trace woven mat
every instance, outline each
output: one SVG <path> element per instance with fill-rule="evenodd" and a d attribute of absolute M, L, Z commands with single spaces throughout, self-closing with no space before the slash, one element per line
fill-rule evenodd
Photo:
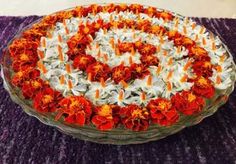
<path fill-rule="evenodd" d="M 82 141 L 78 139 L 63 134 L 54 128 L 45 125 L 41 123 L 35 118 L 31 117 L 24 113 L 20 107 L 12 102 L 8 94 L 2 87 L 2 80 L 0 80 L 0 163 L 82 163 L 156 163 L 189 163 L 228 163 L 236 163 L 236 90 L 230 97 L 228 102 L 218 110 L 216 114 L 204 120 L 199 124 L 195 126 L 187 128 L 176 134 L 161 140 L 144 144 L 136 145 L 117 146 L 113 145 L 102 145 L 94 143 Z M 236 57 L 236 19 L 219 19 L 195 18 L 196 21 L 204 25 L 209 29 L 222 38 L 222 40 Z M 38 16 L 30 16 L 28 17 L 0 17 L 0 56 L 3 49 L 11 38 L 20 30 L 25 26 L 38 18 Z"/>

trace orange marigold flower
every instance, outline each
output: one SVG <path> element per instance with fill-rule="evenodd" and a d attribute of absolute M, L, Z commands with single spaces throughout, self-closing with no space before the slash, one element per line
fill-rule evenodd
<path fill-rule="evenodd" d="M 94 26 L 95 31 L 96 31 L 103 27 L 104 21 L 102 19 L 98 19 L 97 21 L 92 23 L 93 28 Z"/>
<path fill-rule="evenodd" d="M 15 72 L 19 72 L 20 71 L 25 70 L 30 67 L 35 67 L 37 64 L 37 62 L 26 62 L 18 61 L 14 61 L 12 64 L 12 68 Z"/>
<path fill-rule="evenodd" d="M 140 49 L 143 44 L 141 40 L 134 42 L 134 45 L 136 49 Z"/>
<path fill-rule="evenodd" d="M 87 36 L 82 33 L 78 33 L 76 34 L 70 38 L 67 42 L 67 44 L 70 49 L 77 48 L 77 46 L 80 46 L 80 48 L 83 44 L 83 46 L 89 44 L 90 42 L 90 41 L 87 37 Z"/>
<path fill-rule="evenodd" d="M 106 22 L 108 23 L 104 23 L 102 27 L 104 29 L 109 30 L 111 28 L 112 24 L 111 22 Z"/>
<path fill-rule="evenodd" d="M 159 12 L 155 15 L 159 18 L 161 18 L 165 20 L 172 20 L 174 17 L 172 14 L 165 11 L 161 12 Z"/>
<path fill-rule="evenodd" d="M 182 37 L 175 38 L 174 41 L 175 45 L 178 46 L 191 47 L 195 45 L 195 42 L 189 38 L 187 37 L 182 36 Z"/>
<path fill-rule="evenodd" d="M 111 72 L 110 67 L 106 64 L 100 62 L 96 62 L 92 64 L 87 67 L 86 72 L 86 73 L 91 75 L 91 80 L 94 81 L 100 81 L 102 77 L 104 81 L 105 80 L 107 80 L 108 79 Z"/>
<path fill-rule="evenodd" d="M 90 40 L 89 36 L 81 34 L 82 33 L 77 33 L 77 34 L 71 37 L 67 42 L 68 48 L 69 46 L 69 52 L 68 50 L 67 54 L 72 61 L 77 55 L 85 54 L 85 50 L 87 46 L 88 44 L 89 46 Z"/>
<path fill-rule="evenodd" d="M 132 11 L 134 12 L 132 13 L 137 13 L 135 14 L 143 12 L 143 6 L 139 4 L 131 4 L 128 8 Z"/>
<path fill-rule="evenodd" d="M 144 9 L 144 13 L 145 13 L 151 17 L 152 17 L 152 16 L 157 14 L 157 9 L 154 7 L 148 7 Z"/>
<path fill-rule="evenodd" d="M 83 54 L 78 56 L 74 59 L 73 64 L 74 67 L 79 69 L 85 71 L 88 66 L 97 61 L 96 60 L 96 59 L 90 55 Z"/>
<path fill-rule="evenodd" d="M 165 28 L 157 25 L 152 25 L 149 30 L 148 32 L 153 33 L 151 34 L 156 34 L 157 35 L 162 34 L 166 32 Z"/>
<path fill-rule="evenodd" d="M 32 54 L 29 54 L 23 53 L 21 54 L 20 54 L 15 57 L 14 56 L 14 61 L 27 62 L 37 62 L 38 60 L 37 52 L 36 55 Z"/>
<path fill-rule="evenodd" d="M 189 56 L 194 58 L 195 60 L 196 62 L 196 60 L 203 61 L 210 61 L 210 56 L 209 58 L 207 51 L 203 48 L 198 46 L 195 46 L 188 48 L 189 52 L 188 54 Z"/>
<path fill-rule="evenodd" d="M 124 22 L 124 23 L 127 27 L 132 28 L 132 26 L 135 26 L 136 22 L 134 20 L 126 19 L 122 21 Z"/>
<path fill-rule="evenodd" d="M 171 40 L 174 40 L 178 38 L 181 38 L 182 36 L 178 31 L 170 30 L 172 31 L 168 31 L 167 36 L 168 34 L 168 38 Z"/>
<path fill-rule="evenodd" d="M 115 7 L 118 11 L 118 12 L 122 11 L 126 11 L 128 7 L 128 5 L 124 3 L 125 4 L 119 4 L 115 6 L 117 7 Z"/>
<path fill-rule="evenodd" d="M 168 100 L 163 98 L 158 98 L 153 100 L 152 100 L 148 103 L 147 108 L 150 112 L 151 118 L 153 123 L 156 123 L 162 126 L 169 126 L 177 122 L 179 118 L 179 116 L 176 110 L 173 106 L 171 102 L 171 101 Z"/>
<path fill-rule="evenodd" d="M 28 68 L 28 66 L 26 70 L 22 70 L 18 72 L 16 72 L 13 76 L 11 80 L 11 83 L 15 86 L 21 87 L 25 81 L 32 79 L 34 79 L 40 76 L 40 71 L 36 69 L 34 69 L 31 67 Z"/>
<path fill-rule="evenodd" d="M 182 44 L 184 47 L 188 47 L 193 46 L 195 45 L 195 41 L 194 41 L 191 39 L 187 37 L 183 37 L 182 40 Z"/>
<path fill-rule="evenodd" d="M 119 113 L 120 107 L 115 105 L 104 105 L 102 106 L 96 107 L 94 111 L 95 111 L 95 114 L 92 119 L 92 123 L 100 130 L 110 130 L 115 127 L 116 127 L 119 122 Z"/>
<path fill-rule="evenodd" d="M 131 70 L 132 76 L 134 79 L 139 78 L 141 79 L 150 74 L 150 72 L 147 68 L 147 66 L 146 68 L 143 64 L 139 64 L 133 63 L 130 68 Z"/>
<path fill-rule="evenodd" d="M 25 81 L 23 84 L 21 90 L 22 88 L 22 93 L 25 98 L 28 99 L 34 98 L 34 97 L 42 88 L 49 87 L 49 85 L 45 83 L 42 79 L 38 78 L 36 79 L 31 80 L 33 79 L 28 80 L 30 81 Z"/>
<path fill-rule="evenodd" d="M 59 103 L 60 108 L 59 106 L 58 114 L 56 118 L 57 119 L 58 119 L 63 115 L 65 116 L 64 121 L 70 124 L 77 124 L 81 126 L 85 125 L 85 124 L 89 123 L 90 117 L 92 113 L 92 103 L 84 97 L 82 96 L 69 96 L 71 97 L 63 98 Z"/>
<path fill-rule="evenodd" d="M 123 43 L 118 43 L 118 48 L 121 53 L 130 52 L 131 52 L 134 47 L 133 43 L 125 42 L 121 42 Z"/>
<path fill-rule="evenodd" d="M 46 36 L 47 33 L 46 30 L 38 29 L 30 28 L 32 29 L 29 29 L 23 32 L 22 37 L 28 40 L 30 40 L 38 42 L 40 41 L 41 37 Z"/>
<path fill-rule="evenodd" d="M 135 131 L 140 131 L 147 130 L 149 126 L 149 113 L 146 108 L 142 108 L 137 105 L 133 104 L 131 104 L 124 107 L 122 107 L 120 111 L 120 114 L 122 118 L 122 122 L 126 128 L 131 129 Z"/>
<path fill-rule="evenodd" d="M 193 80 L 194 84 L 191 89 L 196 95 L 201 96 L 208 98 L 212 98 L 213 97 L 215 93 L 215 89 L 212 83 L 209 79 L 202 76 L 201 77 L 197 77 L 197 78 Z"/>
<path fill-rule="evenodd" d="M 110 12 L 108 13 L 115 11 L 115 5 L 111 3 L 112 4 L 107 5 L 103 5 L 102 7 L 102 11 L 105 12 Z"/>
<path fill-rule="evenodd" d="M 156 51 L 156 47 L 154 45 L 148 44 L 142 44 L 138 49 L 139 53 L 142 55 L 151 55 L 155 53 Z"/>
<path fill-rule="evenodd" d="M 69 18 L 73 17 L 73 11 L 72 13 L 69 9 L 68 11 L 60 11 L 56 13 L 57 19 L 57 21 L 61 21 L 60 22 L 64 20 L 65 19 L 71 19 Z"/>
<path fill-rule="evenodd" d="M 33 100 L 33 105 L 36 110 L 40 112 L 55 112 L 59 106 L 58 103 L 62 98 L 62 96 L 60 92 L 56 91 L 51 88 L 44 88 L 44 89 L 38 92 L 35 96 Z"/>
<path fill-rule="evenodd" d="M 40 22 L 38 23 L 37 23 L 32 26 L 34 30 L 35 29 L 39 30 L 40 29 L 44 31 L 47 31 L 48 29 L 53 27 L 53 24 L 50 23 Z"/>
<path fill-rule="evenodd" d="M 149 31 L 151 27 L 152 26 L 150 21 L 148 20 L 139 20 L 137 24 L 136 22 L 136 29 L 141 30 L 145 32 Z"/>
<path fill-rule="evenodd" d="M 81 16 L 85 17 L 89 14 L 88 13 L 92 11 L 92 8 L 90 7 L 86 7 L 78 6 L 80 7 L 76 7 L 73 11 L 74 11 L 73 14 L 74 16 L 79 17 L 77 16 L 81 17 L 83 17 Z"/>
<path fill-rule="evenodd" d="M 116 7 L 116 5 L 112 3 L 107 6 L 107 11 L 110 13 L 115 11 Z"/>
<path fill-rule="evenodd" d="M 196 114 L 202 111 L 203 108 L 205 104 L 205 102 L 203 98 L 195 95 L 195 94 L 190 91 L 183 91 L 180 93 L 178 93 L 173 96 L 172 95 L 171 101 L 174 107 L 180 112 L 186 115 L 191 115 Z"/>
<path fill-rule="evenodd" d="M 26 54 L 22 53 L 24 54 L 20 54 L 16 56 L 13 60 L 12 65 L 13 70 L 16 71 L 24 70 L 28 68 L 29 67 L 35 67 L 37 63 L 38 59 L 38 58 L 37 54 L 34 55 L 30 54 Z"/>
<path fill-rule="evenodd" d="M 89 6 L 88 9 L 88 10 L 94 14 L 96 14 L 102 11 L 102 6 L 95 4 L 93 4 Z"/>
<path fill-rule="evenodd" d="M 192 66 L 193 70 L 194 73 L 198 76 L 202 76 L 207 78 L 212 76 L 213 72 L 213 66 L 210 61 L 195 61 Z"/>
<path fill-rule="evenodd" d="M 148 66 L 154 65 L 157 66 L 159 62 L 158 58 L 156 56 L 152 55 L 142 55 L 140 59 L 143 65 Z"/>
<path fill-rule="evenodd" d="M 74 60 L 76 56 L 82 55 L 86 53 L 85 49 L 87 48 L 84 46 L 80 46 L 79 48 L 69 49 L 66 54 L 68 55 L 69 59 Z"/>
<path fill-rule="evenodd" d="M 41 22 L 41 23 L 54 24 L 58 21 L 57 19 L 57 15 L 46 15 L 48 16 L 44 16 Z"/>
<path fill-rule="evenodd" d="M 94 26 L 88 24 L 86 25 L 83 24 L 79 26 L 79 33 L 86 35 L 90 35 L 89 34 L 93 36 L 95 33 L 96 32 Z"/>
<path fill-rule="evenodd" d="M 37 48 L 39 44 L 38 42 L 32 41 L 22 38 L 18 39 L 15 39 L 9 47 L 9 50 L 11 57 L 15 58 L 16 57 L 20 54 L 29 54 L 35 56 L 37 56 Z"/>
<path fill-rule="evenodd" d="M 131 78 L 131 71 L 129 67 L 125 66 L 122 64 L 121 65 L 114 67 L 111 72 L 112 72 L 112 79 L 116 82 L 114 83 L 118 83 L 122 80 L 125 80 L 123 81 L 128 82 Z"/>

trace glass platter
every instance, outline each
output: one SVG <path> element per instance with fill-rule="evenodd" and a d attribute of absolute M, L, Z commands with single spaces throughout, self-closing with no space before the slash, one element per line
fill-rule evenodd
<path fill-rule="evenodd" d="M 126 128 L 121 127 L 108 131 L 101 131 L 97 130 L 95 126 L 88 125 L 82 126 L 84 127 L 79 126 L 66 124 L 61 121 L 55 121 L 55 115 L 50 113 L 46 114 L 40 113 L 33 109 L 31 101 L 24 99 L 20 90 L 12 85 L 10 81 L 13 71 L 11 67 L 11 59 L 7 47 L 3 54 L 1 65 L 1 75 L 3 79 L 4 83 L 4 88 L 8 91 L 11 98 L 15 103 L 19 104 L 26 113 L 31 116 L 35 117 L 43 123 L 47 125 L 55 127 L 65 134 L 68 134 L 80 139 L 99 143 L 108 144 L 114 144 L 118 145 L 131 144 L 143 143 L 160 139 L 173 134 L 187 127 L 197 124 L 207 117 L 215 113 L 219 107 L 225 103 L 228 99 L 228 97 L 234 89 L 234 85 L 236 77 L 236 67 L 233 61 L 232 55 L 228 49 L 226 45 L 222 44 L 226 50 L 228 55 L 232 60 L 232 66 L 231 76 L 232 82 L 231 86 L 226 90 L 221 91 L 217 90 L 215 96 L 211 100 L 207 100 L 203 111 L 197 114 L 192 116 L 188 116 L 180 115 L 180 119 L 177 123 L 173 125 L 168 127 L 164 127 L 157 125 L 151 124 L 147 131 L 143 131 L 137 132 L 125 129 Z M 14 39 L 19 37 L 22 32 L 41 20 L 40 18 L 34 22 L 23 29 L 7 44 L 10 45 Z M 183 20 L 184 17 L 172 12 L 169 12 L 178 17 Z M 161 11 L 163 9 L 158 9 Z"/>

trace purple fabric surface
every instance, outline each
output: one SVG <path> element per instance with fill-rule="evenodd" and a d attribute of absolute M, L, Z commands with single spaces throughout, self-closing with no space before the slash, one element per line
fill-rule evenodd
<path fill-rule="evenodd" d="M 0 163 L 91 163 L 180 163 L 217 163 L 221 164 L 224 163 L 231 164 L 236 163 L 236 90 L 230 97 L 228 102 L 219 109 L 217 113 L 201 122 L 201 123 L 195 126 L 187 128 L 176 134 L 161 140 L 144 144 L 136 145 L 119 146 L 111 145 L 102 145 L 83 141 L 63 134 L 54 128 L 48 126 L 41 123 L 35 118 L 31 117 L 24 113 L 18 105 L 13 103 L 9 97 L 8 93 L 2 88 L 2 80 L 0 80 Z M 236 58 L 236 20 L 230 19 L 209 19 L 204 18 L 195 20 L 204 25 L 222 38 Z M 38 16 L 31 16 L 29 17 L 0 17 L 0 56 L 3 49 L 9 41 L 17 32 L 25 26 L 38 18 Z"/>

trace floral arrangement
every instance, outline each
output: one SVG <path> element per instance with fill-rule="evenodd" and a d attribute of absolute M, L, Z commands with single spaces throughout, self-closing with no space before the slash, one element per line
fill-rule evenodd
<path fill-rule="evenodd" d="M 180 115 L 193 115 L 201 112 L 205 105 L 205 101 L 212 98 L 216 93 L 216 89 L 223 90 L 230 86 L 231 82 L 229 71 L 231 63 L 219 38 L 210 33 L 202 26 L 198 25 L 189 18 L 181 19 L 168 12 L 159 10 L 153 7 L 146 7 L 136 4 L 127 5 L 123 4 L 110 4 L 106 5 L 91 5 L 87 7 L 78 7 L 72 10 L 64 11 L 44 17 L 41 21 L 24 31 L 21 37 L 14 40 L 8 48 L 12 59 L 12 68 L 14 72 L 10 80 L 14 86 L 20 88 L 25 99 L 32 100 L 33 107 L 37 112 L 47 113 L 51 112 L 56 114 L 55 120 L 61 120 L 68 124 L 83 126 L 87 124 L 92 124 L 100 130 L 110 130 L 119 126 L 123 126 L 134 131 L 140 131 L 147 130 L 150 124 L 157 124 L 161 126 L 170 126 L 178 122 Z"/>

